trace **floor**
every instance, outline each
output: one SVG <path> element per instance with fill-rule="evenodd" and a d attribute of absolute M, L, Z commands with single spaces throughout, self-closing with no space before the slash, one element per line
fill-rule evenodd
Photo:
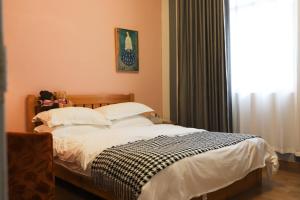
<path fill-rule="evenodd" d="M 235 198 L 234 200 L 300 200 L 300 170 L 294 170 L 287 167 L 279 170 L 277 174 L 273 176 L 272 182 L 269 182 L 264 173 L 263 184 L 261 188 L 257 188 L 241 195 Z M 64 182 L 57 179 L 56 186 L 56 194 L 57 200 L 93 200 L 100 199 L 96 197 Z"/>
<path fill-rule="evenodd" d="M 71 185 L 61 180 L 57 179 L 56 180 L 56 200 L 100 200 L 101 198 L 95 196 L 78 188 Z"/>
<path fill-rule="evenodd" d="M 271 182 L 267 180 L 266 176 L 264 174 L 263 183 L 263 184 L 261 188 L 257 188 L 241 195 L 234 199 L 235 200 L 300 200 L 300 172 L 298 171 L 292 170 L 280 169 L 277 174 L 273 177 Z"/>

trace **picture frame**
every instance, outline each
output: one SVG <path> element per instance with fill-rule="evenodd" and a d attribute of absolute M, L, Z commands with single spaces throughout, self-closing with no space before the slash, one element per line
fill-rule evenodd
<path fill-rule="evenodd" d="M 120 28 L 115 28 L 115 38 L 116 60 L 116 68 L 117 72 L 139 72 L 139 52 L 138 31 Z"/>

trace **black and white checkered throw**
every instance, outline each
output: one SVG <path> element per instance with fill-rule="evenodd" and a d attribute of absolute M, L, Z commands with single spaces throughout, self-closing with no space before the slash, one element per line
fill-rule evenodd
<path fill-rule="evenodd" d="M 116 199 L 128 200 L 137 199 L 143 186 L 156 174 L 170 165 L 184 158 L 199 154 L 205 152 L 236 144 L 247 139 L 256 137 L 252 135 L 212 132 L 200 132 L 181 136 L 159 136 L 152 139 L 139 141 L 109 148 L 100 153 L 92 163 L 92 176 L 97 186 L 98 186 L 114 195 L 115 200 Z"/>

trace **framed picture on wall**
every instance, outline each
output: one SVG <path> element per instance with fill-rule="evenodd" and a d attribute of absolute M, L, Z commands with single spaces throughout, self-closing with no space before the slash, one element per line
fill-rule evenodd
<path fill-rule="evenodd" d="M 115 35 L 116 55 L 116 67 L 118 72 L 138 72 L 139 70 L 139 59 L 138 38 L 138 31 L 131 30 L 119 28 L 115 28 Z"/>

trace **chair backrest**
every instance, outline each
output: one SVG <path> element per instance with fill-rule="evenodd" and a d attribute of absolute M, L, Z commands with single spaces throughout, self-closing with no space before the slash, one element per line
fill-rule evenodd
<path fill-rule="evenodd" d="M 53 169 L 53 154 L 52 135 L 48 133 L 35 134 L 31 133 L 7 133 L 8 171 L 9 193 L 9 200 L 30 199 L 36 199 L 47 200 L 55 198 L 55 185 Z"/>

